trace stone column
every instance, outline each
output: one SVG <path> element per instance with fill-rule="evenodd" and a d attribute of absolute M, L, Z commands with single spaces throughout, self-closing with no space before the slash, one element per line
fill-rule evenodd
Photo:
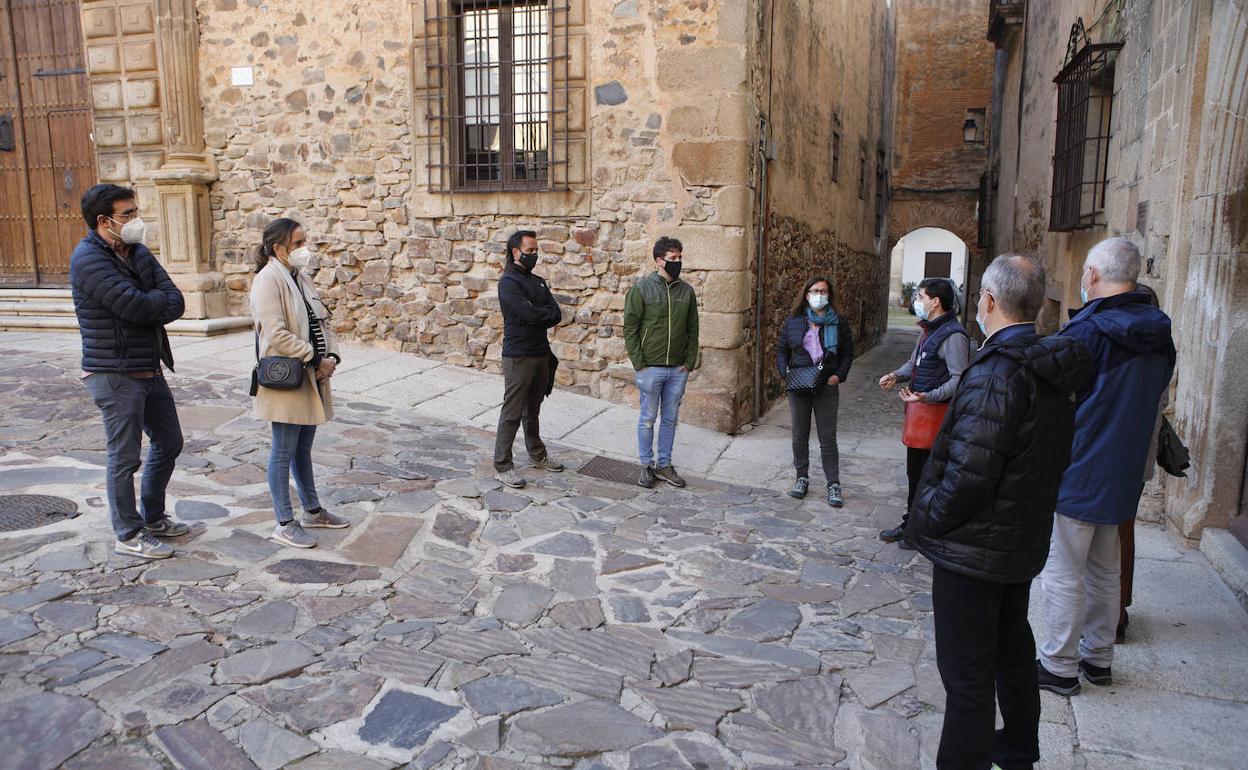
<path fill-rule="evenodd" d="M 200 100 L 198 56 L 198 28 L 194 0 L 154 0 L 166 152 L 166 163 L 151 176 L 158 194 L 162 261 L 186 296 L 186 319 L 206 319 L 224 316 L 226 312 L 226 287 L 223 274 L 212 270 L 210 243 L 211 218 L 208 201 L 208 186 L 218 178 L 214 158 L 206 151 L 202 108 Z"/>

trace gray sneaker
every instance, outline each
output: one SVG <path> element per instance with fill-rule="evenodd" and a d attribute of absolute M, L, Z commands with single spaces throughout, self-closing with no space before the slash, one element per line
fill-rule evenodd
<path fill-rule="evenodd" d="M 174 555 L 174 548 L 160 541 L 146 531 L 142 531 L 134 537 L 128 540 L 116 542 L 114 548 L 115 553 L 142 559 L 164 559 Z"/>
<path fill-rule="evenodd" d="M 299 548 L 313 548 L 317 543 L 315 537 L 305 531 L 297 520 L 293 520 L 284 525 L 278 525 L 270 536 L 271 539 L 283 544 Z"/>
<path fill-rule="evenodd" d="M 187 524 L 175 521 L 166 516 L 153 523 L 146 523 L 143 528 L 147 533 L 159 537 L 177 537 L 185 535 L 190 532 L 190 528 Z"/>
<path fill-rule="evenodd" d="M 495 473 L 495 479 L 508 487 L 519 489 L 525 487 L 526 483 L 525 479 L 518 474 L 514 468 L 506 471 L 500 471 Z"/>
<path fill-rule="evenodd" d="M 549 457 L 546 457 L 540 460 L 530 462 L 530 467 L 537 469 L 556 473 L 561 472 L 566 468 L 563 464 L 556 460 L 554 460 Z"/>
<path fill-rule="evenodd" d="M 650 465 L 642 465 L 637 482 L 639 486 L 649 489 L 654 487 L 656 477 L 655 476 L 654 467 Z"/>
<path fill-rule="evenodd" d="M 313 511 L 304 512 L 299 523 L 305 528 L 327 528 L 336 529 L 347 528 L 350 524 L 349 520 L 343 517 L 331 513 L 322 508 Z"/>

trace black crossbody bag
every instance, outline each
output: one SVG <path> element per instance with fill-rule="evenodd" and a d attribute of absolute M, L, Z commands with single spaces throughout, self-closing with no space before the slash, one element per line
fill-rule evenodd
<path fill-rule="evenodd" d="M 255 333 L 255 353 L 258 365 L 253 369 L 250 391 L 251 396 L 257 396 L 259 386 L 279 390 L 296 390 L 303 386 L 306 365 L 298 358 L 278 356 L 268 356 L 263 358 L 259 357 L 259 338 L 257 329 Z M 308 304 L 300 288 L 300 294 L 306 308 Z"/>

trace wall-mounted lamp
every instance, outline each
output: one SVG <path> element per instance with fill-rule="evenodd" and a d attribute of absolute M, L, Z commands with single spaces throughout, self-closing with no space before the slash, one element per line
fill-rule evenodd
<path fill-rule="evenodd" d="M 978 125 L 975 119 L 969 117 L 964 121 L 963 133 L 964 143 L 976 143 L 978 135 Z"/>

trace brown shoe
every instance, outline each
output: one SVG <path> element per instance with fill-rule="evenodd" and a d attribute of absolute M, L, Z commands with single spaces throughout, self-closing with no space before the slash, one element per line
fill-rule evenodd
<path fill-rule="evenodd" d="M 670 465 L 653 470 L 655 477 L 677 488 L 682 488 L 686 486 L 686 481 L 676 473 L 675 467 Z"/>

